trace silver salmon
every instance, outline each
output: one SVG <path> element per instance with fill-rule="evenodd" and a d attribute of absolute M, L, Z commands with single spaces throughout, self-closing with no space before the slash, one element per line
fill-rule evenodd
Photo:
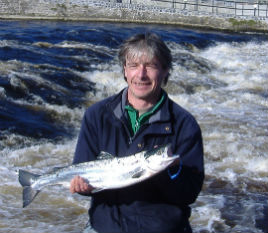
<path fill-rule="evenodd" d="M 175 160 L 179 160 L 179 155 L 170 156 L 170 145 L 165 145 L 149 151 L 145 151 L 124 157 L 116 157 L 106 152 L 101 152 L 97 160 L 88 162 L 81 163 L 60 168 L 54 169 L 51 172 L 41 175 L 34 174 L 24 170 L 19 170 L 19 181 L 23 188 L 23 208 L 30 204 L 41 190 L 45 187 L 51 185 L 63 185 L 70 188 L 70 181 L 77 175 L 87 180 L 94 188 L 93 193 L 108 189 L 112 189 L 123 188 L 143 181 L 159 173 L 172 164 Z"/>

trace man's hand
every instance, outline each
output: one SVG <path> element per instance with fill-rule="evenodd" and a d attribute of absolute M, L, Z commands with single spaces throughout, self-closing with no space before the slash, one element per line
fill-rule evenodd
<path fill-rule="evenodd" d="M 79 176 L 75 176 L 71 181 L 70 184 L 70 192 L 73 193 L 78 193 L 86 195 L 91 193 L 94 188 L 94 187 L 89 184 L 86 180 Z"/>

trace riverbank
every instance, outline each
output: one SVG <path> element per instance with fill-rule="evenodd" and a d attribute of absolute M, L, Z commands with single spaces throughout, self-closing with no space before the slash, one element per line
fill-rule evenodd
<path fill-rule="evenodd" d="M 253 32 L 268 33 L 268 19 L 251 16 L 239 16 L 227 13 L 223 14 L 200 11 L 195 11 L 186 9 L 180 10 L 172 8 L 158 7 L 154 6 L 116 3 L 100 2 L 93 2 L 89 1 L 81 2 L 60 0 L 62 1 L 37 0 L 33 2 L 25 0 L 14 0 L 14 5 L 6 5 L 3 8 L 3 1 L 0 13 L 0 19 L 33 20 L 51 20 L 84 21 L 116 22 L 137 23 L 164 24 L 178 25 L 182 27 L 195 28 L 199 28 L 209 30 L 226 31 Z"/>

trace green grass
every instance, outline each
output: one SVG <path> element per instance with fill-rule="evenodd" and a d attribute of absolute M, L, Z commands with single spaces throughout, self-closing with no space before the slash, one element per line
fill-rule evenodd
<path fill-rule="evenodd" d="M 243 26 L 252 27 L 257 26 L 258 22 L 253 20 L 239 20 L 232 18 L 230 18 L 229 21 L 232 25 L 234 27 L 238 27 Z"/>

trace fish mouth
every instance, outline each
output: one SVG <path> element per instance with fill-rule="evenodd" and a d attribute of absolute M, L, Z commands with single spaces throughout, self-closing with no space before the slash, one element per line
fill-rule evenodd
<path fill-rule="evenodd" d="M 180 156 L 178 155 L 173 155 L 175 156 L 165 158 L 165 159 L 160 162 L 156 164 L 152 164 L 148 163 L 147 166 L 147 167 L 150 171 L 155 172 L 161 171 L 165 169 L 171 165 L 174 161 L 179 160 Z"/>
<path fill-rule="evenodd" d="M 162 162 L 163 163 L 167 163 L 172 162 L 180 158 L 180 155 L 174 155 L 166 157 L 165 157 Z"/>

